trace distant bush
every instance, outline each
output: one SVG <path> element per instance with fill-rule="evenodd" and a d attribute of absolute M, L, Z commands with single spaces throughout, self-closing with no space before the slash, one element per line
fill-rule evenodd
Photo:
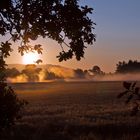
<path fill-rule="evenodd" d="M 17 97 L 17 96 L 14 91 L 11 87 L 6 84 L 8 83 L 0 82 L 0 131 L 1 131 L 12 126 L 13 124 L 14 126 L 15 121 L 21 118 L 22 116 L 21 114 L 22 110 L 27 102 L 23 100 L 19 100 Z"/>

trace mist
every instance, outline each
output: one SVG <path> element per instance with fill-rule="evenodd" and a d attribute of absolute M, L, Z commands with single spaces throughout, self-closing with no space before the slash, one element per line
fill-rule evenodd
<path fill-rule="evenodd" d="M 12 83 L 17 83 L 32 82 L 47 82 L 54 81 L 58 80 L 58 76 L 60 81 L 60 79 L 66 80 L 64 79 L 73 78 L 74 78 L 75 75 L 74 70 L 66 68 L 59 67 L 55 66 L 51 67 L 47 68 L 48 69 L 43 68 L 38 72 L 40 73 L 30 73 L 34 75 L 32 76 L 38 77 L 38 78 L 32 81 L 29 81 L 29 77 L 25 74 L 21 74 L 15 77 L 9 77 L 7 78 L 7 82 Z M 54 73 L 55 75 L 55 77 L 54 78 L 50 80 L 46 79 L 50 76 L 48 75 L 50 74 L 46 73 L 47 70 L 50 73 Z"/>
<path fill-rule="evenodd" d="M 132 73 L 134 74 L 130 73 L 126 73 L 128 74 L 107 74 L 103 76 L 96 76 L 92 79 L 95 81 L 140 81 L 140 73 Z"/>
<path fill-rule="evenodd" d="M 8 77 L 7 80 L 7 82 L 11 83 L 15 83 L 28 82 L 28 77 L 24 74 L 20 74 L 20 75 L 13 78 Z"/>
<path fill-rule="evenodd" d="M 20 73 L 16 76 L 9 77 L 7 78 L 7 82 L 14 83 L 31 82 L 44 82 L 61 81 L 98 81 L 140 81 L 140 73 L 136 73 L 118 74 L 114 73 L 110 74 L 105 74 L 101 73 L 97 74 L 89 71 L 85 72 L 81 69 L 79 69 L 79 71 L 72 69 L 59 66 L 55 65 L 49 65 L 46 67 L 39 67 L 35 65 L 28 65 L 22 70 L 18 72 Z M 15 72 L 12 68 L 13 72 L 12 70 L 13 74 Z"/>

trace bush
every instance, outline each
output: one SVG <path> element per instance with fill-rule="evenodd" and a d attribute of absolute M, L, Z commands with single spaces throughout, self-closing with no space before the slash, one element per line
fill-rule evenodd
<path fill-rule="evenodd" d="M 13 87 L 8 86 L 7 83 L 1 82 L 0 83 L 0 131 L 10 127 L 16 123 L 14 122 L 22 117 L 21 113 L 22 111 L 22 110 L 27 102 L 23 100 L 19 100 L 17 96 L 12 88 Z"/>
<path fill-rule="evenodd" d="M 136 82 L 133 83 L 129 82 L 123 82 L 123 86 L 125 89 L 126 90 L 122 92 L 116 97 L 120 98 L 124 96 L 124 95 L 128 95 L 126 100 L 125 103 L 127 104 L 131 101 L 132 101 L 133 98 L 133 102 L 134 104 L 130 115 L 133 116 L 134 116 L 138 113 L 140 106 L 139 104 L 140 100 L 140 92 L 139 94 L 140 88 L 136 86 Z"/>

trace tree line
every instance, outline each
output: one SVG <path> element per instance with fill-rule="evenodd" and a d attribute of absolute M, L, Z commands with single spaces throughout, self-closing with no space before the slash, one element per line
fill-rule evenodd
<path fill-rule="evenodd" d="M 44 80 L 53 80 L 60 79 L 64 79 L 66 78 L 62 76 L 64 75 L 58 75 L 57 73 L 47 70 L 47 67 L 46 69 L 38 68 L 37 65 L 33 64 L 29 64 L 31 65 L 26 65 L 24 69 L 20 72 L 18 69 L 14 68 L 7 68 L 5 72 L 6 76 L 12 78 L 16 78 L 14 77 L 18 76 L 22 74 L 22 75 L 26 75 L 27 79 L 27 81 L 32 82 L 37 81 L 35 82 L 39 81 L 39 73 L 43 70 L 44 74 Z M 86 70 L 78 69 L 73 70 L 74 74 L 71 78 L 84 79 L 88 78 L 91 79 L 95 77 L 96 76 L 104 76 L 106 73 L 102 71 L 100 67 L 96 65 L 90 69 Z M 132 73 L 136 73 L 140 72 L 140 62 L 136 61 L 129 60 L 128 62 L 122 61 L 123 62 L 118 62 L 118 64 L 116 64 L 116 69 L 115 73 L 118 74 Z"/>
<path fill-rule="evenodd" d="M 132 61 L 134 60 L 130 60 L 127 62 L 123 61 L 118 63 L 116 66 L 116 73 L 123 73 L 121 74 L 128 73 L 135 73 L 140 72 L 140 62 L 139 62 L 136 60 Z"/>

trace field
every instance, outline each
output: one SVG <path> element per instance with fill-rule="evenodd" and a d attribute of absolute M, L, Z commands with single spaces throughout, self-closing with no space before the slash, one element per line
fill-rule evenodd
<path fill-rule="evenodd" d="M 118 99 L 116 97 L 120 92 L 124 90 L 122 86 L 122 82 L 54 82 L 50 83 L 25 83 L 11 84 L 16 91 L 19 97 L 28 101 L 29 103 L 26 107 L 23 116 L 21 120 L 17 122 L 16 127 L 12 128 L 14 132 L 10 134 L 3 137 L 3 140 L 9 139 L 12 140 L 76 140 L 136 140 L 140 139 L 140 118 L 139 120 L 140 113 L 136 116 L 130 118 L 130 112 L 132 105 L 125 105 L 124 102 L 126 98 Z M 140 83 L 137 84 L 140 86 Z"/>

